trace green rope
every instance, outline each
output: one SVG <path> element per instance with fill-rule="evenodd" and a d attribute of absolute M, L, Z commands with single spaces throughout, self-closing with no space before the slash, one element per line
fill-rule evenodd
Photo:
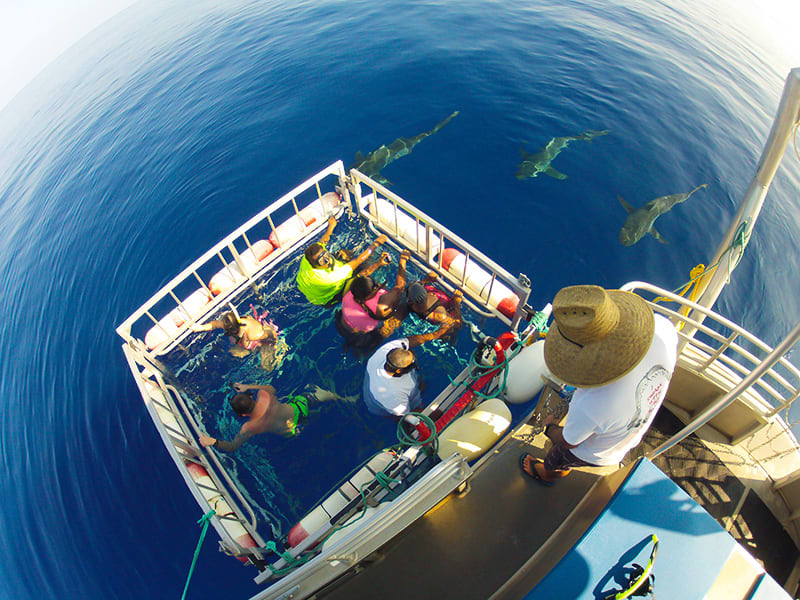
<path fill-rule="evenodd" d="M 181 599 L 181 600 L 185 600 L 188 588 L 203 542 L 207 532 L 211 517 L 217 513 L 212 509 L 200 518 L 197 524 L 202 524 L 202 531 L 197 545 L 194 554 Z"/>
<path fill-rule="evenodd" d="M 501 369 L 503 373 L 502 383 L 494 393 L 490 394 L 485 394 L 470 387 L 483 373 L 477 376 L 457 382 L 452 377 L 448 376 L 452 385 L 457 386 L 461 386 L 473 392 L 474 395 L 483 400 L 501 397 L 507 387 L 508 371 L 508 366 L 511 359 L 522 350 L 524 346 L 520 345 L 517 349 L 506 356 L 502 362 L 497 365 L 490 367 L 490 369 Z M 484 370 L 488 368 L 484 365 L 480 365 L 473 354 L 470 359 L 473 369 L 478 368 Z"/>
<path fill-rule="evenodd" d="M 398 422 L 396 432 L 397 438 L 401 445 L 410 446 L 424 446 L 431 442 L 436 442 L 438 437 L 436 430 L 435 424 L 430 417 L 421 413 L 414 412 L 410 412 L 405 416 L 413 416 L 419 418 L 430 431 L 430 435 L 427 439 L 421 440 L 414 438 L 403 429 L 402 424 L 402 419 Z"/>
<path fill-rule="evenodd" d="M 427 439 L 423 440 L 418 440 L 411 437 L 402 427 L 402 420 L 398 422 L 397 431 L 398 440 L 401 445 L 412 446 L 424 446 L 433 441 L 434 453 L 438 445 L 438 436 L 434 422 L 431 418 L 421 413 L 410 412 L 408 415 L 416 416 L 426 425 L 431 433 Z M 350 526 L 364 517 L 366 513 L 367 503 L 365 488 L 374 481 L 376 482 L 388 492 L 392 494 L 391 484 L 399 483 L 400 480 L 391 478 L 382 470 L 375 474 L 374 478 L 366 482 L 358 489 L 361 496 L 363 509 L 359 515 L 355 518 L 342 525 L 336 527 L 324 538 L 326 539 L 335 532 Z"/>
<path fill-rule="evenodd" d="M 750 233 L 746 232 L 749 224 L 749 220 L 744 220 L 738 227 L 728 248 L 722 253 L 723 255 L 730 250 L 739 249 L 738 257 L 734 260 L 731 252 L 729 255 L 728 264 L 728 279 L 735 268 L 743 257 L 745 247 L 749 241 Z M 702 272 L 674 290 L 673 294 L 681 295 L 681 291 L 708 273 L 712 269 L 720 265 L 720 261 L 709 266 Z"/>
<path fill-rule="evenodd" d="M 268 541 L 265 546 L 266 549 L 273 552 L 286 562 L 287 566 L 281 569 L 277 569 L 270 564 L 267 565 L 272 573 L 277 576 L 281 576 L 308 562 L 313 557 L 313 553 L 306 556 L 296 557 L 292 555 L 290 551 L 282 552 L 279 551 L 274 541 Z"/>
<path fill-rule="evenodd" d="M 375 474 L 375 481 L 382 487 L 388 491 L 391 491 L 390 484 L 399 482 L 399 480 L 390 477 L 382 471 Z"/>
<path fill-rule="evenodd" d="M 549 328 L 547 324 L 548 318 L 546 314 L 541 311 L 537 311 L 532 317 L 530 322 L 534 325 L 536 330 L 543 334 L 547 333 Z"/>

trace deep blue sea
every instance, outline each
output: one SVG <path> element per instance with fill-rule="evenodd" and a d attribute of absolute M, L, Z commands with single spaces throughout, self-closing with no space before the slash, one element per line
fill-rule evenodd
<path fill-rule="evenodd" d="M 99 28 L 57 59 L 0 112 L 0 546 L 0 598 L 179 598 L 197 538 L 200 512 L 163 448 L 126 367 L 114 327 L 184 267 L 261 208 L 338 158 L 351 165 L 354 155 L 427 130 L 457 109 L 459 117 L 382 171 L 392 188 L 514 273 L 525 272 L 533 282 L 532 305 L 543 306 L 564 284 L 591 283 L 612 287 L 640 278 L 674 290 L 697 263 L 707 263 L 755 169 L 787 74 L 741 23 L 711 1 L 604 0 L 422 2 L 302 1 L 138 3 Z M 800 320 L 796 273 L 800 270 L 799 167 L 793 152 L 788 152 L 741 265 L 717 308 L 774 345 Z M 255 592 L 254 571 L 217 552 L 213 532 L 204 545 L 188 597 L 245 599 Z M 659 219 L 657 227 L 669 245 L 647 237 L 629 248 L 616 237 L 626 216 L 617 195 L 637 207 L 658 196 L 688 191 L 704 182 L 709 186 Z M 611 131 L 593 142 L 573 141 L 552 164 L 568 178 L 514 178 L 523 149 L 533 154 L 553 137 L 576 135 L 588 129 Z"/>

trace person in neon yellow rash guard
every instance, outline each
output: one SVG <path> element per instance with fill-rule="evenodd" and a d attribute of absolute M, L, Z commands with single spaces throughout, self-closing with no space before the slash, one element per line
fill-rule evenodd
<path fill-rule="evenodd" d="M 327 230 L 320 240 L 308 246 L 304 253 L 297 276 L 297 286 L 311 304 L 331 306 L 340 301 L 350 281 L 356 272 L 363 275 L 370 275 L 379 267 L 390 263 L 389 255 L 385 253 L 368 267 L 364 269 L 358 269 L 388 238 L 384 235 L 379 236 L 367 249 L 355 258 L 351 258 L 352 252 L 340 251 L 335 258 L 327 249 L 327 244 L 337 223 L 335 217 L 329 217 Z"/>

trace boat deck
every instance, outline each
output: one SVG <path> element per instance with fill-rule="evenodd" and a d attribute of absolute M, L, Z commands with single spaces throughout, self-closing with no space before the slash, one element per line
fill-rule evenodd
<path fill-rule="evenodd" d="M 692 435 L 652 461 L 721 524 L 756 559 L 775 580 L 782 584 L 787 582 L 799 557 L 798 549 L 789 535 L 770 509 L 753 490 L 764 482 L 745 479 L 747 486 L 707 444 L 696 435 Z M 656 447 L 682 428 L 683 424 L 667 410 L 661 410 L 641 445 L 630 453 L 628 459 L 633 459 Z"/>
<path fill-rule="evenodd" d="M 411 594 L 434 598 L 486 599 L 513 575 L 531 555 L 544 545 L 584 498 L 593 485 L 601 476 L 597 470 L 577 470 L 553 488 L 545 487 L 519 473 L 518 460 L 521 451 L 544 457 L 543 435 L 531 439 L 526 426 L 518 434 L 507 440 L 479 470 L 479 476 L 472 478 L 468 492 L 443 502 L 414 524 L 407 533 L 383 548 L 358 569 L 359 576 L 334 583 L 322 597 L 336 599 L 380 597 L 384 600 L 409 598 Z M 605 502 L 587 503 L 582 514 L 587 526 L 599 513 Z M 583 531 L 575 526 L 570 537 L 574 543 Z M 564 555 L 568 547 L 553 550 L 552 557 Z M 519 523 L 536 522 L 536 526 L 520 527 Z M 419 565 L 437 565 L 437 569 L 423 569 Z M 543 576 L 556 561 L 542 571 Z"/>
<path fill-rule="evenodd" d="M 341 599 L 379 597 L 383 600 L 404 599 L 413 594 L 426 597 L 486 600 L 500 589 L 537 551 L 541 551 L 527 568 L 525 584 L 543 579 L 598 516 L 626 475 L 625 468 L 601 481 L 587 497 L 589 491 L 607 469 L 579 469 L 550 489 L 519 473 L 518 458 L 523 451 L 542 457 L 545 452 L 545 436 L 531 436 L 527 425 L 493 452 L 492 459 L 484 463 L 465 494 L 447 499 L 412 526 L 409 531 L 360 564 L 358 569 L 321 592 L 318 597 Z M 781 585 L 788 579 L 799 554 L 795 544 L 755 493 L 745 494 L 745 487 L 724 464 L 699 438 L 692 436 L 657 459 L 654 463 L 730 532 Z M 663 409 L 641 446 L 632 452 L 626 465 L 680 428 L 680 421 Z M 570 516 L 569 524 L 558 528 Z M 435 570 L 423 565 L 437 565 Z"/>

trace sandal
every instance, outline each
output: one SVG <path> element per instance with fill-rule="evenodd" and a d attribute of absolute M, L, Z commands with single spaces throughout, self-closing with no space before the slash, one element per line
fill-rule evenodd
<path fill-rule="evenodd" d="M 552 481 L 548 481 L 542 478 L 535 468 L 536 463 L 544 464 L 541 460 L 536 459 L 528 453 L 522 453 L 519 458 L 519 467 L 525 475 L 535 480 L 539 483 L 546 486 L 551 486 L 556 482 Z M 531 458 L 530 464 L 531 472 L 525 469 L 525 460 L 527 456 Z"/>

